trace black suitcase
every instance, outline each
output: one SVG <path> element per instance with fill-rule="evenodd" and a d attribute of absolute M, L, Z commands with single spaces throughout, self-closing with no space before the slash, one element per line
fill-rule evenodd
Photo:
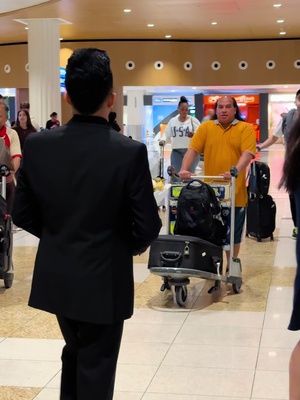
<path fill-rule="evenodd" d="M 276 221 L 276 205 L 273 199 L 270 195 L 262 195 L 260 196 L 255 196 L 251 198 L 251 195 L 249 198 L 247 210 L 246 236 L 251 236 L 256 237 L 258 242 L 265 238 L 269 238 L 273 241 L 273 233 L 275 229 Z"/>
<path fill-rule="evenodd" d="M 249 179 L 248 188 L 249 194 L 260 195 L 267 195 L 269 190 L 270 182 L 270 170 L 269 166 L 265 163 L 258 161 L 253 161 L 250 165 L 249 175 Z"/>
<path fill-rule="evenodd" d="M 213 273 L 215 274 L 222 273 L 222 256 L 223 258 L 222 248 L 211 243 L 195 237 L 177 235 L 161 235 L 151 244 L 148 265 L 148 270 L 155 267 L 166 268 L 171 267 L 185 269 L 191 269 Z M 218 263 L 219 265 L 219 272 L 218 269 Z"/>

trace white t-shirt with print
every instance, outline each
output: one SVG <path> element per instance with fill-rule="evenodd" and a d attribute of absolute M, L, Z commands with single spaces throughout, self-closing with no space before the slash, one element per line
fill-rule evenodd
<path fill-rule="evenodd" d="M 178 116 L 171 118 L 167 126 L 161 139 L 168 143 L 172 143 L 172 149 L 187 148 L 189 147 L 190 139 L 187 135 L 190 133 L 195 133 L 200 124 L 199 120 L 194 117 L 189 116 L 183 123 L 179 119 L 179 114 Z"/>

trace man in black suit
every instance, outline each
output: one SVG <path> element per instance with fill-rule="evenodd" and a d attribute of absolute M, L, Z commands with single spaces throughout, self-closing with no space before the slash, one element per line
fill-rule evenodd
<path fill-rule="evenodd" d="M 73 117 L 66 125 L 55 129 L 51 135 L 41 132 L 29 137 L 25 145 L 13 210 L 13 219 L 17 225 L 40 238 L 39 248 L 37 253 L 29 302 L 30 306 L 56 314 L 66 344 L 62 354 L 61 400 L 112 400 L 115 374 L 124 320 L 130 318 L 133 312 L 134 289 L 133 272 L 133 255 L 142 253 L 158 235 L 161 225 L 154 196 L 145 145 L 121 135 L 108 126 L 108 115 L 114 103 L 113 80 L 109 59 L 105 51 L 89 48 L 76 50 L 68 61 L 66 72 L 66 99 L 72 107 Z"/>

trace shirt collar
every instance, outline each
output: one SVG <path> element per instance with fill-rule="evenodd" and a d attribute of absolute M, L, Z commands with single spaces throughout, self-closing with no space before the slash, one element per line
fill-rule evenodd
<path fill-rule="evenodd" d="M 234 119 L 230 125 L 236 125 L 239 121 L 236 119 Z M 216 118 L 215 123 L 217 125 L 221 125 L 221 124 Z"/>
<path fill-rule="evenodd" d="M 101 125 L 107 125 L 108 127 L 108 121 L 104 118 L 98 116 L 94 116 L 84 115 L 75 114 L 69 122 L 78 122 L 93 123 Z"/>

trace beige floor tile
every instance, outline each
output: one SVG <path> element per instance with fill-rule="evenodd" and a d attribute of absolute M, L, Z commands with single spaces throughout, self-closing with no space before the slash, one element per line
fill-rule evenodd
<path fill-rule="evenodd" d="M 61 366 L 61 361 L 46 361 L 24 360 L 0 360 L 0 386 L 32 387 L 40 388 L 45 386 L 54 375 L 60 370 Z"/>
<path fill-rule="evenodd" d="M 256 371 L 255 379 L 253 389 L 252 398 L 254 399 L 258 398 L 265 399 L 275 399 L 273 400 L 282 399 L 289 399 L 288 392 L 288 372 L 263 371 Z"/>
<path fill-rule="evenodd" d="M 293 349 L 292 348 L 288 349 L 276 348 L 261 348 L 259 351 L 257 366 L 257 371 L 278 371 L 287 372 L 289 369 L 289 362 L 291 354 Z"/>
<path fill-rule="evenodd" d="M 247 369 L 254 370 L 256 365 L 258 350 L 258 348 L 252 347 L 217 346 L 209 345 L 203 345 L 181 344 L 173 343 L 170 348 L 162 363 L 162 365 L 203 368 Z"/>
<path fill-rule="evenodd" d="M 249 398 L 241 397 L 224 397 L 216 396 L 186 395 L 169 394 L 163 393 L 165 394 L 151 393 L 146 393 L 143 398 L 143 400 L 250 400 Z"/>
<path fill-rule="evenodd" d="M 26 388 L 18 387 L 11 387 L 5 386 L 7 387 L 0 387 L 0 399 L 5 400 L 33 400 L 38 393 L 40 392 L 41 388 L 36 388 L 24 387 Z"/>
<path fill-rule="evenodd" d="M 261 340 L 261 344 L 260 344 L 262 348 L 275 348 L 290 349 L 294 348 L 299 340 L 299 331 L 290 331 L 286 329 L 263 329 Z"/>
<path fill-rule="evenodd" d="M 236 346 L 253 347 L 258 348 L 261 335 L 261 329 L 257 328 L 245 328 L 225 326 L 216 327 L 189 325 L 184 325 L 176 337 L 175 342 L 177 344 L 195 344 L 202 345 L 225 346 Z"/>
<path fill-rule="evenodd" d="M 117 370 L 115 386 L 115 391 L 124 392 L 145 392 L 145 391 L 152 380 L 155 373 L 156 373 L 158 366 L 141 365 L 119 364 Z"/>
<path fill-rule="evenodd" d="M 170 348 L 170 344 L 162 342 L 163 343 L 150 343 L 132 342 L 128 342 L 122 341 L 121 347 L 119 356 L 118 361 L 119 364 L 127 364 L 150 365 L 160 365 L 163 359 Z M 1 343 L 0 348 L 1 350 Z"/>
<path fill-rule="evenodd" d="M 26 338 L 49 339 L 62 339 L 62 335 L 59 328 L 56 318 L 53 314 L 45 313 L 47 312 L 40 311 L 35 317 L 30 320 L 25 324 L 14 332 L 10 337 Z"/>
<path fill-rule="evenodd" d="M 147 393 L 154 393 L 169 394 L 219 396 L 245 397 L 250 398 L 252 387 L 254 376 L 254 371 L 246 370 L 232 370 L 209 368 L 181 367 L 167 366 L 161 366 L 156 373 L 147 390 Z"/>

